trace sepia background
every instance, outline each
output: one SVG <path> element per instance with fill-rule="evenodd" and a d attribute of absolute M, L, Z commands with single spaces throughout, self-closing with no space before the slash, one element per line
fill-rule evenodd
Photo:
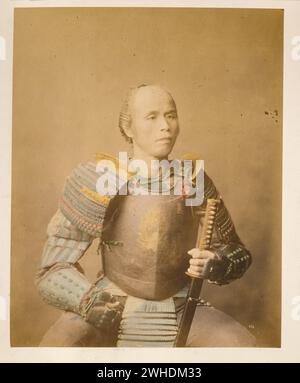
<path fill-rule="evenodd" d="M 34 287 L 34 275 L 38 266 L 46 236 L 46 227 L 56 208 L 65 178 L 76 164 L 94 157 L 95 152 L 104 152 L 115 155 L 121 150 L 130 150 L 116 127 L 121 103 L 127 88 L 143 83 L 159 83 L 170 90 L 177 104 L 180 122 L 181 132 L 173 152 L 173 158 L 185 152 L 196 152 L 204 159 L 206 170 L 219 189 L 232 216 L 240 237 L 252 253 L 254 262 L 243 278 L 223 287 L 205 284 L 203 296 L 215 306 L 236 318 L 257 336 L 259 347 L 280 347 L 281 274 L 281 156 L 282 134 L 282 58 L 283 10 L 211 9 L 184 9 L 88 8 L 40 9 L 15 9 L 14 29 L 12 208 L 11 319 L 11 346 L 36 346 L 47 329 L 60 314 L 58 310 L 43 303 Z M 95 277 L 100 260 L 96 254 L 97 242 L 89 250 L 82 263 L 91 279 Z"/>

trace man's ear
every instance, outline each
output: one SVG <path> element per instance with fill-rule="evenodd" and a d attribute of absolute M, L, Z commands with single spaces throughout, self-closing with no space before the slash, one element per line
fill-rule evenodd
<path fill-rule="evenodd" d="M 131 138 L 132 140 L 133 138 L 133 133 L 132 129 L 130 125 L 126 126 L 123 126 L 123 129 L 127 137 Z"/>

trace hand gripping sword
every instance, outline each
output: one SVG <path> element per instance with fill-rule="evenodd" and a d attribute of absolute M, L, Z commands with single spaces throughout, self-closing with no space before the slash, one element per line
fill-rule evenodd
<path fill-rule="evenodd" d="M 194 316 L 197 304 L 198 303 L 203 283 L 203 279 L 189 272 L 186 272 L 187 275 L 191 277 L 189 289 L 186 300 L 182 317 L 180 322 L 178 331 L 177 336 L 174 343 L 174 347 L 183 347 L 185 346 Z M 201 230 L 201 225 L 199 225 L 196 244 L 196 248 L 203 250 L 209 249 L 211 241 L 213 229 L 214 224 L 216 215 L 217 207 L 220 202 L 220 199 L 208 199 L 205 214 L 203 225 Z"/>

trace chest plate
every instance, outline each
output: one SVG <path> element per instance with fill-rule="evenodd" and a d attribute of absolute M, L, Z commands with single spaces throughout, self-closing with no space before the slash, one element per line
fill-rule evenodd
<path fill-rule="evenodd" d="M 185 273 L 188 267 L 190 257 L 187 253 L 195 244 L 198 226 L 198 220 L 194 218 L 190 207 L 185 206 L 185 200 L 180 196 L 149 195 L 139 196 L 129 195 L 125 196 L 116 196 L 115 201 L 116 207 L 113 215 L 103 234 L 104 245 L 102 249 L 105 275 L 128 294 L 147 299 L 164 299 L 173 295 L 185 285 L 187 281 Z"/>

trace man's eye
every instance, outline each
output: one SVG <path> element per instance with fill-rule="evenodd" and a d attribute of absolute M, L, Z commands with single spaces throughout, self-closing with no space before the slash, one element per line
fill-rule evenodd
<path fill-rule="evenodd" d="M 166 116 L 168 117 L 166 118 L 171 119 L 175 119 L 177 116 L 175 114 L 171 114 Z"/>
<path fill-rule="evenodd" d="M 155 115 L 151 115 L 146 118 L 152 120 L 153 120 L 157 117 Z"/>

